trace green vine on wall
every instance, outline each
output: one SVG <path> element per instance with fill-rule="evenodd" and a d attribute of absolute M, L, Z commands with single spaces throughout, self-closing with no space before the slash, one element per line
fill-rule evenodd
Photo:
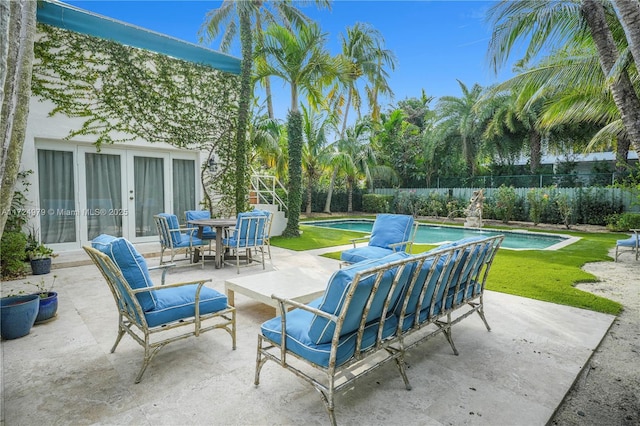
<path fill-rule="evenodd" d="M 238 76 L 208 67 L 110 41 L 38 23 L 38 39 L 35 44 L 32 89 L 34 96 L 53 102 L 55 106 L 49 115 L 63 114 L 69 117 L 85 119 L 82 126 L 69 132 L 65 139 L 71 139 L 80 135 L 95 135 L 97 150 L 104 144 L 122 143 L 140 138 L 153 143 L 164 142 L 175 147 L 204 151 L 225 166 L 215 175 L 206 175 L 203 168 L 202 183 L 206 193 L 223 194 L 217 201 L 225 209 L 234 203 L 235 191 L 234 177 L 235 172 L 234 143 L 239 84 Z"/>

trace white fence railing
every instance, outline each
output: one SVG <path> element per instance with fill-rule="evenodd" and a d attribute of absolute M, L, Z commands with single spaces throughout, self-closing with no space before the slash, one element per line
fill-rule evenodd
<path fill-rule="evenodd" d="M 287 204 L 278 194 L 277 189 L 281 189 L 286 196 L 287 191 L 283 184 L 274 176 L 270 175 L 253 173 L 251 177 L 250 200 L 250 204 L 265 204 L 278 205 L 279 210 L 283 211 L 287 210 Z"/>

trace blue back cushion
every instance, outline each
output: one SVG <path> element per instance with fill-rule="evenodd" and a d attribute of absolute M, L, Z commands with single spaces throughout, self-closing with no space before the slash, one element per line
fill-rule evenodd
<path fill-rule="evenodd" d="M 239 243 L 240 248 L 248 244 L 253 245 L 255 241 L 258 244 L 262 244 L 265 230 L 265 226 L 269 213 L 261 210 L 253 210 L 253 211 L 238 213 L 236 228 L 233 235 L 225 244 L 235 246 Z M 250 218 L 255 219 L 250 221 L 245 218 Z"/>
<path fill-rule="evenodd" d="M 164 213 L 160 213 L 159 216 L 166 217 L 168 225 L 170 230 L 174 229 L 177 231 L 170 231 L 171 238 L 174 244 L 179 244 L 182 240 L 181 234 L 179 230 L 180 226 L 176 215 L 172 214 Z"/>
<path fill-rule="evenodd" d="M 371 236 L 369 241 L 369 245 L 385 248 L 391 248 L 389 245 L 409 240 L 411 233 L 414 220 L 412 216 L 408 215 L 386 214 L 378 214 L 373 226 Z M 404 246 L 399 249 L 404 251 Z"/>
<path fill-rule="evenodd" d="M 210 219 L 211 217 L 209 210 L 189 210 L 185 212 L 185 217 L 187 221 L 196 220 Z M 211 227 L 207 226 L 203 228 L 203 234 L 212 232 Z M 191 225 L 187 223 L 187 227 L 196 227 L 195 225 Z"/>
<path fill-rule="evenodd" d="M 146 261 L 142 255 L 137 251 L 129 241 L 122 237 L 117 238 L 106 234 L 103 234 L 92 240 L 92 247 L 107 255 L 115 264 L 121 270 L 122 274 L 132 289 L 145 288 L 153 286 L 149 273 Z M 144 292 L 136 295 L 141 306 L 145 312 L 155 309 L 156 305 L 156 298 L 154 292 Z"/>
<path fill-rule="evenodd" d="M 398 252 L 377 260 L 360 262 L 349 266 L 334 273 L 330 279 L 318 309 L 331 314 L 339 315 L 343 308 L 348 292 L 357 273 L 367 269 L 409 257 L 405 252 Z M 352 298 L 345 316 L 343 326 L 341 330 L 341 336 L 357 330 L 362 319 L 364 309 L 376 279 L 376 274 L 362 277 Z M 380 317 L 385 300 L 398 268 L 392 268 L 384 273 L 383 278 L 375 297 L 366 320 L 367 323 Z M 335 329 L 335 322 L 314 315 L 309 327 L 309 339 L 316 344 L 321 344 L 331 342 Z M 389 307 L 393 309 L 412 272 L 412 264 L 408 264 L 405 268 L 393 295 Z"/>

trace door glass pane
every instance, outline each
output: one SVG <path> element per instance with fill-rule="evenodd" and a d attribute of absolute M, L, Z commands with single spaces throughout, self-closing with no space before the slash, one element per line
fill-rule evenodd
<path fill-rule="evenodd" d="M 76 241 L 76 220 L 77 214 L 75 198 L 74 169 L 73 152 L 38 149 L 38 174 L 40 201 L 40 209 L 45 213 L 40 216 L 40 232 L 43 243 L 60 243 Z"/>
<path fill-rule="evenodd" d="M 121 157 L 116 155 L 85 153 L 86 175 L 86 189 L 87 223 L 88 241 L 103 233 L 115 236 L 122 236 L 122 217 L 124 213 L 122 209 L 121 164 Z"/>
<path fill-rule="evenodd" d="M 134 156 L 134 187 L 136 234 L 137 237 L 157 235 L 153 216 L 164 211 L 164 179 L 163 158 L 158 158 L 142 157 Z"/>
<path fill-rule="evenodd" d="M 176 214 L 180 222 L 184 222 L 185 218 L 184 212 L 187 210 L 192 210 L 196 209 L 195 196 L 195 160 L 190 160 L 173 159 L 173 198 L 174 214 Z"/>

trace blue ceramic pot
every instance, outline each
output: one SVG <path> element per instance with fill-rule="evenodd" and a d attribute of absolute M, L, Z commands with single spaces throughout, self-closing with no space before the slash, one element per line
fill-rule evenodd
<path fill-rule="evenodd" d="M 38 293 L 39 299 L 39 310 L 35 322 L 37 324 L 50 320 L 55 317 L 57 311 L 58 305 L 58 301 L 57 292 L 50 291 L 52 292 L 48 292 L 46 297 L 41 297 Z"/>
<path fill-rule="evenodd" d="M 8 297 L 0 299 L 0 332 L 2 339 L 7 340 L 18 338 L 27 335 L 34 323 L 39 311 L 39 301 L 40 297 L 36 294 Z"/>

